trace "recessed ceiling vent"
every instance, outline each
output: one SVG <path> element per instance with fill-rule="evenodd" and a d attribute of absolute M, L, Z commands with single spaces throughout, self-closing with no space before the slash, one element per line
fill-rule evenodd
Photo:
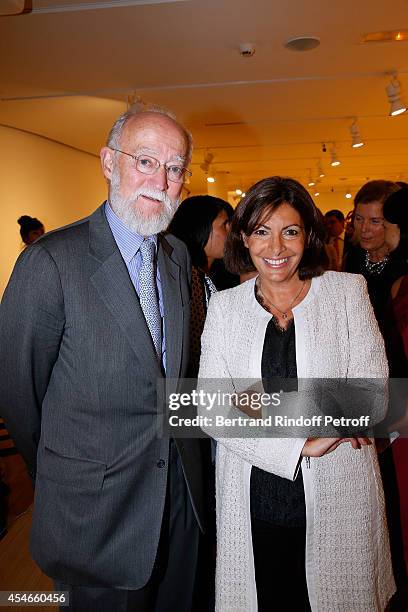
<path fill-rule="evenodd" d="M 296 37 L 290 39 L 284 43 L 284 46 L 289 49 L 295 51 L 300 51 L 300 52 L 313 50 L 320 45 L 320 39 L 316 37 L 311 37 L 302 36 Z"/>

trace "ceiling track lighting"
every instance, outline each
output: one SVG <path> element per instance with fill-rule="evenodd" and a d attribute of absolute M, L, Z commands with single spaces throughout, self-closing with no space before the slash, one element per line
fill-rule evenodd
<path fill-rule="evenodd" d="M 310 187 L 315 185 L 316 183 L 316 182 L 312 177 L 311 169 L 309 169 L 309 175 L 308 186 Z"/>
<path fill-rule="evenodd" d="M 392 77 L 390 82 L 386 88 L 386 91 L 390 105 L 390 109 L 389 116 L 396 116 L 401 114 L 407 111 L 407 108 L 401 98 L 401 85 L 398 79 L 396 73 Z"/>
<path fill-rule="evenodd" d="M 207 152 L 204 157 L 203 163 L 201 165 L 200 163 L 200 167 L 204 172 L 208 172 L 211 163 L 214 157 L 214 156 L 211 152 Z"/>
<path fill-rule="evenodd" d="M 403 30 L 399 29 L 401 30 L 383 31 L 371 32 L 363 35 L 360 41 L 362 44 L 368 43 L 391 42 L 400 42 L 408 40 L 408 30 Z"/>
<path fill-rule="evenodd" d="M 359 148 L 363 146 L 365 144 L 362 139 L 360 133 L 359 127 L 357 123 L 357 119 L 354 119 L 353 122 L 350 127 L 350 131 L 352 139 L 352 145 L 351 143 L 352 148 Z"/>
<path fill-rule="evenodd" d="M 211 175 L 210 168 L 211 164 L 214 157 L 214 156 L 211 152 L 207 151 L 204 157 L 203 163 L 201 164 L 200 165 L 200 169 L 207 175 L 206 179 L 208 183 L 214 183 L 215 181 L 215 177 Z"/>
<path fill-rule="evenodd" d="M 339 160 L 337 156 L 336 147 L 334 143 L 333 146 L 331 150 L 331 165 L 332 167 L 336 167 L 340 165 L 341 162 Z"/>
<path fill-rule="evenodd" d="M 321 161 L 319 160 L 317 167 L 317 174 L 319 178 L 323 178 L 325 175 L 325 174 L 322 168 Z"/>

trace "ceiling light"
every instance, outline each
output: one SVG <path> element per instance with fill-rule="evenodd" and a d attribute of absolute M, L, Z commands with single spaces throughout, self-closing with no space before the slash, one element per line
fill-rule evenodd
<path fill-rule="evenodd" d="M 334 144 L 331 150 L 331 166 L 334 167 L 339 166 L 341 162 L 338 159 L 336 149 Z"/>
<path fill-rule="evenodd" d="M 381 31 L 373 32 L 363 35 L 361 41 L 363 43 L 389 42 L 400 42 L 408 39 L 408 30 L 395 30 L 391 31 Z"/>
<path fill-rule="evenodd" d="M 240 196 L 242 195 L 242 190 L 240 189 L 236 189 L 235 193 Z"/>
<path fill-rule="evenodd" d="M 207 176 L 207 179 L 206 179 L 208 183 L 213 183 L 215 182 L 215 178 L 211 176 Z"/>
<path fill-rule="evenodd" d="M 319 178 L 323 178 L 325 175 L 325 174 L 322 168 L 321 163 L 320 161 L 318 162 L 317 171 Z"/>
<path fill-rule="evenodd" d="M 210 165 L 214 157 L 214 156 L 211 152 L 207 151 L 204 157 L 203 163 L 201 165 L 200 163 L 200 167 L 204 172 L 208 172 L 209 170 Z"/>
<path fill-rule="evenodd" d="M 316 183 L 316 181 L 312 178 L 311 169 L 309 169 L 309 177 L 308 186 L 314 186 Z"/>
<path fill-rule="evenodd" d="M 321 194 L 319 192 L 315 192 L 314 195 L 316 197 L 317 197 Z"/>
<path fill-rule="evenodd" d="M 365 144 L 362 139 L 360 133 L 356 118 L 354 120 L 350 127 L 350 131 L 352 139 L 352 144 L 350 145 L 354 148 L 358 148 L 361 147 Z"/>
<path fill-rule="evenodd" d="M 396 116 L 405 112 L 406 112 L 407 108 L 401 99 L 401 86 L 399 81 L 395 75 L 393 75 L 390 82 L 386 88 L 386 91 L 390 105 L 390 116 Z"/>
<path fill-rule="evenodd" d="M 247 195 L 246 194 L 244 191 L 242 194 L 242 198 L 243 198 Z"/>
<path fill-rule="evenodd" d="M 352 194 L 349 192 L 348 191 L 345 195 L 346 200 L 347 199 L 351 199 L 352 198 Z"/>

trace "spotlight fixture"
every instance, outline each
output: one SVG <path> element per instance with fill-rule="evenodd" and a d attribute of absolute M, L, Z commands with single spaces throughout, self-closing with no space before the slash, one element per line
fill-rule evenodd
<path fill-rule="evenodd" d="M 322 143 L 322 153 L 326 153 L 327 150 L 326 145 L 325 143 Z"/>
<path fill-rule="evenodd" d="M 357 123 L 357 119 L 354 119 L 353 122 L 350 127 L 350 131 L 352 139 L 352 144 L 350 145 L 354 148 L 358 148 L 364 146 L 365 143 L 363 141 L 360 135 L 360 132 L 359 127 Z"/>
<path fill-rule="evenodd" d="M 349 192 L 348 191 L 345 195 L 346 200 L 347 199 L 351 199 L 352 198 L 352 194 Z"/>
<path fill-rule="evenodd" d="M 314 195 L 316 197 L 317 197 L 321 194 L 319 192 L 315 192 Z"/>
<path fill-rule="evenodd" d="M 401 99 L 401 87 L 400 83 L 395 74 L 392 77 L 390 82 L 386 88 L 386 91 L 390 105 L 390 116 L 396 116 L 406 112 L 407 108 L 403 101 Z"/>
<path fill-rule="evenodd" d="M 312 177 L 311 169 L 309 169 L 309 177 L 308 186 L 313 186 L 317 183 L 316 182 Z"/>
<path fill-rule="evenodd" d="M 210 165 L 214 157 L 214 155 L 210 152 L 207 151 L 207 152 L 204 157 L 203 163 L 199 165 L 201 166 L 200 167 L 203 171 L 207 173 L 209 171 Z"/>
<path fill-rule="evenodd" d="M 239 196 L 243 195 L 242 194 L 242 190 L 238 188 L 238 189 L 235 190 L 235 193 Z"/>
<path fill-rule="evenodd" d="M 211 152 L 207 151 L 204 157 L 203 162 L 204 163 L 200 164 L 200 169 L 207 175 L 205 180 L 209 183 L 214 183 L 216 179 L 212 176 L 210 167 L 214 156 Z"/>
<path fill-rule="evenodd" d="M 244 191 L 241 196 L 243 199 L 246 195 L 246 194 Z"/>
<path fill-rule="evenodd" d="M 394 30 L 392 31 L 383 31 L 371 32 L 363 35 L 360 41 L 362 43 L 368 43 L 391 42 L 400 42 L 408 40 L 408 30 Z"/>
<path fill-rule="evenodd" d="M 331 166 L 334 167 L 339 166 L 341 162 L 339 160 L 337 156 L 336 148 L 334 144 L 331 150 Z"/>
<path fill-rule="evenodd" d="M 319 178 L 323 178 L 325 175 L 325 174 L 322 168 L 321 161 L 319 160 L 317 167 L 317 173 Z"/>

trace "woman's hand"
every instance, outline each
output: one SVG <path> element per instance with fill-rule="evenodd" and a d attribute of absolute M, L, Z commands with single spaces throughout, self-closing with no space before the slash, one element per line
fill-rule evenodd
<path fill-rule="evenodd" d="M 301 455 L 307 457 L 321 457 L 334 451 L 341 444 L 349 441 L 354 449 L 359 449 L 363 446 L 368 446 L 372 444 L 371 439 L 364 437 L 358 437 L 356 438 L 309 438 L 303 447 Z"/>

